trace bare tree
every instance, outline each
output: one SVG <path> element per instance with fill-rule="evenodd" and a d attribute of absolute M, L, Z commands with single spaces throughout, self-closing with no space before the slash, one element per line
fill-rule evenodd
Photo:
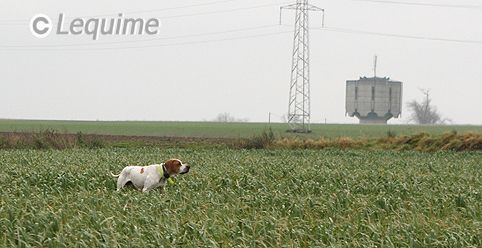
<path fill-rule="evenodd" d="M 408 107 L 411 112 L 410 120 L 418 124 L 426 124 L 430 125 L 439 124 L 445 124 L 451 120 L 443 118 L 435 106 L 432 105 L 432 100 L 430 97 L 430 90 L 422 89 L 421 90 L 424 95 L 424 98 L 422 102 L 418 102 L 416 99 L 408 103 Z"/>
<path fill-rule="evenodd" d="M 215 119 L 216 122 L 232 122 L 234 121 L 234 117 L 232 117 L 229 113 L 225 112 L 226 113 L 222 113 L 218 114 L 216 118 Z"/>
<path fill-rule="evenodd" d="M 226 113 L 221 113 L 213 120 L 216 122 L 246 122 L 249 120 L 245 119 L 238 119 L 233 116 L 229 113 L 225 112 Z"/>

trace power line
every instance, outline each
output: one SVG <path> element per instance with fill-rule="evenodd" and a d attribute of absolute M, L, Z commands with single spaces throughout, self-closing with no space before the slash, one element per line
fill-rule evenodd
<path fill-rule="evenodd" d="M 284 4 L 283 2 L 277 3 L 257 5 L 245 7 L 241 7 L 228 9 L 213 11 L 208 11 L 195 13 L 164 16 L 158 17 L 161 19 L 170 19 L 184 17 L 199 16 L 215 14 L 233 12 L 237 11 L 248 10 L 267 7 L 275 6 L 279 6 L 280 4 Z M 25 20 L 0 20 L 1 21 L 5 21 L 8 23 L 0 23 L 0 25 L 23 25 L 29 22 Z M 170 10 L 184 8 L 186 7 L 172 7 L 174 8 L 159 9 L 156 11 L 153 10 L 149 12 L 157 12 L 163 10 Z M 111 16 L 119 14 L 117 13 L 115 14 L 102 15 L 88 16 L 89 17 L 94 17 Z M 143 11 L 136 11 L 132 12 L 126 12 L 126 14 L 139 13 L 145 12 Z M 211 2 L 211 4 L 222 2 L 237 1 L 235 0 L 230 0 L 228 1 L 221 1 Z M 12 24 L 7 22 L 12 21 Z M 201 5 L 208 5 L 208 3 Z M 66 18 L 69 19 L 74 19 L 72 18 Z M 200 4 L 195 6 L 200 6 Z M 86 18 L 85 16 L 82 18 Z"/>
<path fill-rule="evenodd" d="M 451 42 L 458 43 L 475 44 L 477 45 L 482 44 L 482 40 L 457 39 L 447 38 L 443 38 L 423 36 L 409 35 L 404 34 L 388 33 L 379 32 L 362 30 L 356 29 L 342 28 L 334 27 L 330 27 L 324 26 L 326 27 L 322 27 L 312 28 L 312 29 L 325 31 L 342 33 L 366 35 L 379 36 L 397 38 L 402 38 L 420 40 L 434 41 Z M 281 26 L 287 26 L 286 24 Z"/>
<path fill-rule="evenodd" d="M 97 48 L 92 48 L 79 47 L 63 48 L 68 46 L 66 44 L 61 47 L 34 46 L 30 47 L 0 46 L 0 50 L 9 51 L 58 51 L 71 50 L 75 51 L 98 50 L 122 50 L 127 49 L 148 48 L 172 46 L 189 45 L 210 43 L 222 41 L 228 41 L 246 39 L 261 37 L 274 36 L 274 35 L 290 33 L 292 31 L 282 31 L 280 32 L 276 32 L 261 34 L 242 36 L 230 38 L 214 39 L 197 41 L 187 42 L 182 42 L 162 44 L 155 44 L 140 46 Z M 441 38 L 418 36 L 398 34 L 388 33 L 384 33 L 360 30 L 341 28 L 326 27 L 324 28 L 317 28 L 317 30 L 321 30 L 331 32 L 354 34 L 358 34 L 379 36 L 420 40 L 435 41 L 450 42 L 482 45 L 482 41 L 478 40 L 469 40 L 457 39 Z M 180 37 L 169 37 L 168 39 L 174 39 Z M 227 33 L 232 31 L 226 31 Z"/>
<path fill-rule="evenodd" d="M 154 38 L 149 39 L 135 40 L 120 41 L 104 42 L 77 43 L 65 44 L 58 44 L 36 45 L 0 45 L 0 48 L 55 48 L 70 47 L 97 46 L 117 44 L 135 43 L 144 42 L 158 41 L 163 40 L 169 40 L 183 38 L 189 38 L 203 36 L 209 36 L 223 34 L 256 30 L 269 28 L 276 27 L 280 27 L 276 23 L 271 25 L 266 25 L 243 28 L 234 29 L 212 32 L 202 33 L 188 34 L 175 36 Z"/>
<path fill-rule="evenodd" d="M 96 46 L 144 42 L 162 40 L 167 40 L 183 38 L 189 38 L 203 36 L 207 36 L 239 32 L 261 29 L 279 26 L 277 25 L 264 25 L 262 26 L 234 29 L 214 32 L 191 34 L 168 37 L 162 37 L 153 39 L 110 42 L 94 43 L 84 43 L 34 46 L 26 45 L 0 45 L 0 50 L 5 51 L 58 51 L 71 50 L 75 51 L 102 50 L 118 50 L 142 48 L 150 48 L 172 46 L 189 45 L 209 43 L 223 41 L 228 41 L 246 39 L 271 36 L 293 32 L 291 31 L 283 31 L 250 35 L 241 36 L 229 38 L 212 39 L 196 41 L 182 42 L 159 44 L 140 45 L 136 46 L 98 47 L 89 48 L 86 46 Z M 323 28 L 313 28 L 313 29 L 322 31 L 342 33 L 364 35 L 380 36 L 385 37 L 409 39 L 418 40 L 435 41 L 482 45 L 482 40 L 455 39 L 431 37 L 378 32 L 354 29 L 331 27 L 325 27 Z"/>
<path fill-rule="evenodd" d="M 409 5 L 416 6 L 435 7 L 456 8 L 473 9 L 478 10 L 482 10 L 482 5 L 440 4 L 434 3 L 409 2 L 386 0 L 349 0 L 355 2 L 362 2 L 375 3 L 386 4 Z M 166 11 L 173 10 L 182 9 L 212 5 L 225 3 L 239 1 L 237 0 L 222 0 L 218 1 L 215 1 L 203 3 L 188 5 L 165 8 L 158 9 L 144 10 L 122 12 L 126 14 L 149 13 Z M 161 17 L 165 19 L 172 18 L 195 16 L 235 11 L 240 10 L 245 10 L 257 8 L 287 4 L 287 2 L 279 2 L 281 3 L 268 4 L 248 7 L 224 10 L 204 12 L 191 14 L 169 16 Z M 0 25 L 22 25 L 29 22 L 28 20 L 14 19 L 5 19 L 0 21 Z M 96 15 L 80 16 L 82 18 L 97 17 L 110 16 L 114 16 L 119 13 L 109 13 L 107 14 L 100 14 Z"/>
<path fill-rule="evenodd" d="M 256 38 L 272 36 L 283 34 L 292 33 L 292 31 L 280 31 L 278 32 L 274 32 L 261 34 L 241 36 L 229 38 L 215 39 L 197 41 L 187 42 L 181 42 L 160 44 L 156 44 L 140 46 L 116 47 L 94 48 L 33 48 L 19 48 L 21 49 L 13 48 L 4 48 L 0 47 L 0 50 L 9 51 L 86 51 L 109 50 L 127 50 L 132 49 L 153 48 L 160 47 L 179 46 L 200 44 L 213 43 L 217 42 L 239 40 Z"/>
<path fill-rule="evenodd" d="M 480 40 L 455 39 L 447 38 L 442 38 L 422 36 L 409 35 L 390 33 L 386 33 L 369 31 L 353 29 L 341 28 L 329 27 L 325 27 L 323 28 L 318 28 L 318 30 L 322 30 L 330 32 L 334 32 L 354 34 L 359 34 L 379 36 L 390 37 L 410 39 L 420 40 L 435 41 L 452 42 L 456 43 L 460 43 L 473 44 L 482 45 L 482 41 Z"/>
<path fill-rule="evenodd" d="M 167 19 L 183 17 L 199 16 L 206 15 L 222 13 L 232 12 L 244 10 L 248 10 L 260 8 L 275 6 L 279 6 L 280 4 L 284 4 L 282 1 L 281 3 L 267 4 L 253 6 L 247 7 L 234 8 L 230 9 L 215 11 L 209 11 L 196 13 L 188 14 L 173 15 L 169 16 L 159 17 L 162 19 Z"/>
<path fill-rule="evenodd" d="M 391 0 L 352 0 L 350 1 L 359 2 L 367 2 L 371 3 L 388 4 L 405 5 L 416 6 L 433 7 L 454 8 L 470 9 L 477 10 L 482 10 L 482 5 L 477 5 L 457 4 L 444 4 L 436 3 L 416 2 L 392 1 L 393 0 Z"/>
<path fill-rule="evenodd" d="M 159 12 L 173 10 L 189 8 L 196 7 L 206 6 L 225 3 L 229 2 L 240 1 L 238 0 L 219 0 L 217 1 L 207 2 L 203 3 L 187 5 L 172 7 L 158 9 L 142 10 L 123 12 L 125 14 L 150 13 L 155 12 Z M 119 13 L 109 13 L 107 14 L 88 15 L 80 16 L 82 18 L 96 17 L 109 16 L 115 16 Z M 13 20 L 0 20 L 0 22 L 25 22 L 28 20 L 15 19 L 11 19 Z"/>
<path fill-rule="evenodd" d="M 223 0 L 221 1 L 217 1 L 202 3 L 190 5 L 181 6 L 165 8 L 160 9 L 144 10 L 133 11 L 125 12 L 125 14 L 129 14 L 146 13 L 159 12 L 171 10 L 182 9 L 195 7 L 206 6 L 231 2 L 240 1 L 238 0 Z M 94 17 L 98 17 L 112 15 L 117 15 L 117 13 L 115 14 L 111 14 L 113 13 L 105 15 L 101 15 L 91 16 Z"/>

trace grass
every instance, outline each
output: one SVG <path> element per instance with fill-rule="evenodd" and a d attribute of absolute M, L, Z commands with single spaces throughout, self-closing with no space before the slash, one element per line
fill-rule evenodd
<path fill-rule="evenodd" d="M 326 138 L 315 139 L 285 138 L 274 140 L 268 147 L 274 148 L 297 149 L 324 149 L 329 148 L 348 149 L 370 149 L 393 150 L 414 150 L 426 152 L 445 151 L 449 150 L 454 151 L 482 151 L 482 134 L 472 133 L 458 134 L 454 132 L 438 135 L 430 135 L 426 133 L 422 133 L 410 135 L 391 136 L 375 139 L 359 138 L 341 137 L 328 139 Z"/>
<path fill-rule="evenodd" d="M 0 120 L 0 132 L 37 132 L 49 129 L 55 130 L 65 133 L 70 133 L 75 134 L 79 132 L 86 134 L 121 135 L 134 136 L 188 137 L 207 138 L 248 138 L 260 134 L 269 127 L 266 123 L 224 123 L 202 122 L 111 122 L 79 121 L 45 121 L 23 120 Z M 316 139 L 322 137 L 330 138 L 335 137 L 350 137 L 357 138 L 361 137 L 370 138 L 379 138 L 387 136 L 387 134 L 400 135 L 410 135 L 423 132 L 430 134 L 441 134 L 447 132 L 456 131 L 460 133 L 474 132 L 475 133 L 482 133 L 482 126 L 428 126 L 406 125 L 360 125 L 338 124 L 312 124 L 313 133 L 305 135 L 286 133 L 287 125 L 279 123 L 273 123 L 271 127 L 275 136 L 290 137 L 303 137 Z"/>
<path fill-rule="evenodd" d="M 43 131 L 32 133 L 20 132 L 0 133 L 0 149 L 60 149 L 83 148 L 89 148 L 93 149 L 107 147 L 196 147 L 219 147 L 231 146 L 238 140 L 234 139 L 214 138 L 167 137 L 145 136 L 120 136 L 108 135 L 84 134 L 80 132 L 75 134 L 61 133 L 55 130 L 48 129 Z"/>
<path fill-rule="evenodd" d="M 286 134 L 284 124 L 267 125 L 258 123 L 94 122 L 0 120 L 0 144 L 0 186 L 2 190 L 0 201 L 0 247 L 100 247 L 179 247 L 247 247 L 324 247 L 328 246 L 349 247 L 372 246 L 389 247 L 482 247 L 482 126 L 392 126 L 314 125 L 312 135 Z M 176 179 L 176 185 L 168 185 L 167 191 L 142 194 L 130 188 L 116 194 L 114 181 L 109 172 L 119 172 L 125 165 L 144 165 L 161 162 L 172 157 L 180 158 L 192 165 L 191 173 Z"/>
<path fill-rule="evenodd" d="M 2 196 L 0 200 L 0 247 L 66 247 L 79 246 L 88 247 L 111 246 L 131 247 L 162 246 L 204 247 L 208 246 L 307 247 L 337 246 L 342 247 L 376 246 L 395 247 L 482 247 L 482 156 L 480 152 L 439 152 L 433 153 L 348 150 L 258 150 L 145 148 L 131 149 L 110 148 L 103 149 L 37 150 L 0 150 Z M 168 187 L 164 193 L 156 192 L 143 194 L 128 188 L 120 193 L 114 192 L 115 182 L 108 173 L 117 172 L 127 164 L 149 164 L 159 162 L 172 157 L 178 157 L 191 164 L 192 169 L 190 173 L 176 179 L 176 184 Z"/>

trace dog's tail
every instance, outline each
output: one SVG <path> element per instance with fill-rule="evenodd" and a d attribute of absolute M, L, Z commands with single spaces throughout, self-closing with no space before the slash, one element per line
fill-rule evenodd
<path fill-rule="evenodd" d="M 111 176 L 117 178 L 121 175 L 120 174 L 116 175 L 111 172 L 110 171 Z"/>

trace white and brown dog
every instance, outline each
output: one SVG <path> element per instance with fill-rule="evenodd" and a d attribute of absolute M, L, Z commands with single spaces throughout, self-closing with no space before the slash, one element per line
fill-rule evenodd
<path fill-rule="evenodd" d="M 163 188 L 167 180 L 168 179 L 179 174 L 185 174 L 189 172 L 190 166 L 182 163 L 179 159 L 169 159 L 165 163 L 146 166 L 128 166 L 123 169 L 119 175 L 115 175 L 111 173 L 112 176 L 117 178 L 117 191 L 119 191 L 127 184 L 125 183 L 131 182 L 134 186 L 134 187 L 143 192 L 148 192 L 148 191 L 158 187 Z"/>

